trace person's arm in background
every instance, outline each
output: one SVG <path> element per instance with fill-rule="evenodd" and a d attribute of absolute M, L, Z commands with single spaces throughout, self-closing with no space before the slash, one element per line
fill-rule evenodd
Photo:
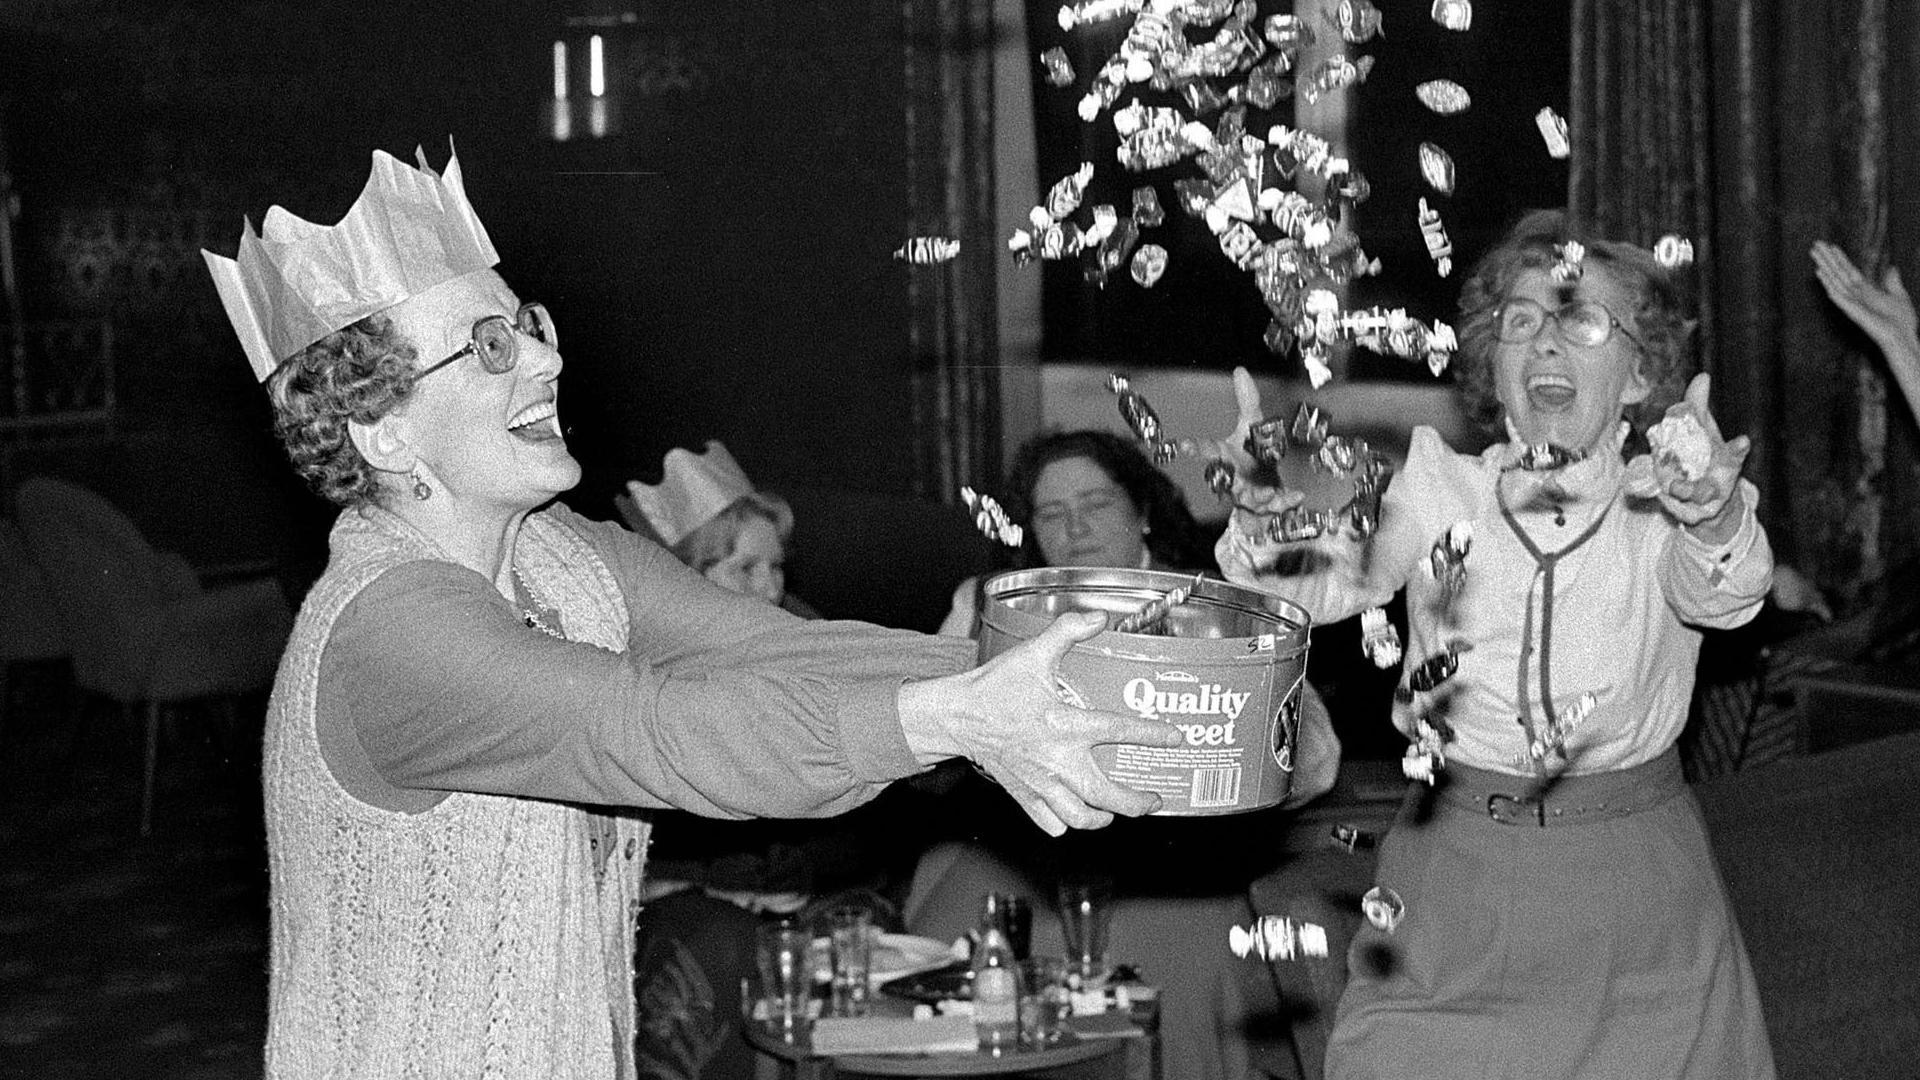
<path fill-rule="evenodd" d="M 1878 285 L 1865 275 L 1837 246 L 1824 241 L 1816 241 L 1810 250 L 1817 277 L 1831 301 L 1876 343 L 1890 368 L 1910 411 L 1920 419 L 1920 335 L 1915 328 L 1920 324 L 1913 301 L 1903 285 L 1898 267 L 1888 266 Z"/>
<path fill-rule="evenodd" d="M 951 602 L 950 610 L 937 631 L 939 636 L 969 638 L 973 636 L 977 620 L 976 598 L 982 583 L 977 575 L 964 580 L 955 588 Z"/>

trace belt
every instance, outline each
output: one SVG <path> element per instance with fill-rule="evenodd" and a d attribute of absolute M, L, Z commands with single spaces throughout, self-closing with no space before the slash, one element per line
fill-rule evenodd
<path fill-rule="evenodd" d="M 1671 749 L 1651 761 L 1621 770 L 1545 778 L 1499 773 L 1450 762 L 1443 771 L 1436 792 L 1439 801 L 1452 809 L 1485 816 L 1495 823 L 1516 826 L 1565 826 L 1621 817 L 1652 808 L 1681 793 L 1686 788 L 1677 752 Z"/>

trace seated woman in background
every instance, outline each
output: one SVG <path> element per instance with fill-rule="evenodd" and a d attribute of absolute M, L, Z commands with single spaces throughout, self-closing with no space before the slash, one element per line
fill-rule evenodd
<path fill-rule="evenodd" d="M 1105 430 L 1046 432 L 1027 441 L 1016 454 L 1000 499 L 1010 518 L 1026 527 L 1017 562 L 1022 566 L 1102 566 L 1170 570 L 1212 566 L 1211 545 L 1219 529 L 1207 530 L 1193 518 L 1178 487 L 1127 439 Z M 982 578 L 968 578 L 955 589 L 952 609 L 938 632 L 952 636 L 975 636 Z"/>
<path fill-rule="evenodd" d="M 677 558 L 713 582 L 740 594 L 755 596 L 811 619 L 818 613 L 785 592 L 786 549 L 793 531 L 793 511 L 777 494 L 757 490 L 721 442 L 710 440 L 703 455 L 676 448 L 666 455 L 662 483 L 653 486 L 630 480 L 627 500 L 615 500 L 628 525 L 637 532 L 655 535 Z"/>
<path fill-rule="evenodd" d="M 883 826 L 899 796 L 888 793 L 873 804 L 828 821 L 720 820 L 677 811 L 655 811 L 643 910 L 636 929 L 636 997 L 644 1004 L 635 1044 L 639 1075 L 654 1080 L 752 1076 L 754 1057 L 740 1030 L 739 981 L 753 971 L 755 926 L 767 914 L 795 914 L 805 924 L 815 911 L 850 903 L 873 908 L 876 924 L 891 930 L 899 925 L 897 906 L 884 895 L 890 882 L 904 879 L 910 866 L 888 867 L 885 854 L 900 849 Z M 660 484 L 628 483 L 629 500 L 616 501 L 635 531 L 659 537 L 676 557 L 718 585 L 810 617 L 816 613 L 785 593 L 784 564 L 795 518 L 784 499 L 755 487 L 721 442 L 711 441 L 699 456 L 678 447 L 667 454 Z"/>
<path fill-rule="evenodd" d="M 1035 955 L 1060 954 L 1062 940 L 1053 900 L 1058 882 L 1067 877 L 1109 882 L 1115 899 L 1108 953 L 1112 961 L 1133 966 L 1160 992 L 1164 1076 L 1195 1080 L 1237 1080 L 1254 1072 L 1257 1039 L 1250 1029 L 1278 1028 L 1279 1001 L 1264 965 L 1235 960 L 1227 947 L 1229 928 L 1252 921 L 1246 886 L 1268 868 L 1269 831 L 1283 827 L 1273 810 L 1225 818 L 1145 818 L 1115 825 L 1099 844 L 1057 843 L 1018 823 L 998 790 L 957 769 L 959 780 L 940 819 L 956 827 L 921 857 L 904 909 L 910 932 L 950 941 L 975 926 L 982 892 L 1001 891 L 1028 896 L 1034 910 L 1032 948 Z M 1011 519 L 1026 529 L 1017 559 L 1022 566 L 1101 566 L 1186 571 L 1212 566 L 1212 531 L 1195 521 L 1175 483 L 1124 436 L 1096 430 L 1041 433 L 1019 449 L 999 496 Z M 976 635 L 982 582 L 971 578 L 955 590 L 953 608 L 940 633 Z M 1327 759 L 1322 770 L 1304 762 L 1288 810 L 1329 788 L 1338 758 Z M 1324 704 L 1307 685 L 1302 725 L 1328 725 Z"/>

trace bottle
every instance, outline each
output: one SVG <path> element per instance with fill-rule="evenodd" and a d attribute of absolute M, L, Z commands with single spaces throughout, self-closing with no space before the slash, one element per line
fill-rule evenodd
<path fill-rule="evenodd" d="M 1017 1049 L 1019 1034 L 1019 970 L 1007 929 L 1009 895 L 989 892 L 984 896 L 977 940 L 972 959 L 974 1018 L 980 1048 L 996 1054 Z"/>

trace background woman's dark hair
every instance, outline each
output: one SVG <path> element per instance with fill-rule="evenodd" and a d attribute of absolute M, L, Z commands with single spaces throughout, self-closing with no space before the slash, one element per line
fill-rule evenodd
<path fill-rule="evenodd" d="M 1629 455 L 1644 450 L 1645 429 L 1662 418 L 1668 406 L 1680 400 L 1697 365 L 1693 350 L 1693 333 L 1698 321 L 1688 317 L 1688 290 L 1676 274 L 1661 266 L 1648 250 L 1629 243 L 1581 235 L 1564 211 L 1538 210 L 1525 214 L 1479 262 L 1461 289 L 1458 325 L 1459 349 L 1455 364 L 1456 390 L 1468 419 L 1487 428 L 1496 438 L 1505 439 L 1493 360 L 1498 343 L 1496 328 L 1498 310 L 1523 272 L 1550 268 L 1560 260 L 1556 246 L 1575 239 L 1585 246 L 1585 265 L 1604 265 L 1639 301 L 1631 323 L 1642 344 L 1641 369 L 1651 388 L 1647 399 L 1623 410 L 1633 429 L 1625 450 Z"/>
<path fill-rule="evenodd" d="M 1150 527 L 1145 542 L 1155 561 L 1180 570 L 1211 566 L 1214 532 L 1201 525 L 1192 515 L 1178 486 L 1129 439 L 1104 430 L 1084 430 L 1043 432 L 1024 443 L 1015 454 L 1000 499 L 1010 518 L 1024 527 L 1025 533 L 1017 561 L 1022 568 L 1045 565 L 1032 524 L 1034 508 L 1031 496 L 1041 473 L 1050 463 L 1081 457 L 1093 462 L 1127 493 Z"/>
<path fill-rule="evenodd" d="M 412 344 L 400 337 L 386 317 L 376 313 L 324 337 L 283 362 L 268 379 L 267 388 L 274 407 L 275 429 L 295 469 L 319 495 L 342 507 L 379 502 L 383 496 L 378 472 L 364 460 L 349 437 L 349 421 L 372 424 L 406 401 L 414 388 L 416 352 Z"/>

